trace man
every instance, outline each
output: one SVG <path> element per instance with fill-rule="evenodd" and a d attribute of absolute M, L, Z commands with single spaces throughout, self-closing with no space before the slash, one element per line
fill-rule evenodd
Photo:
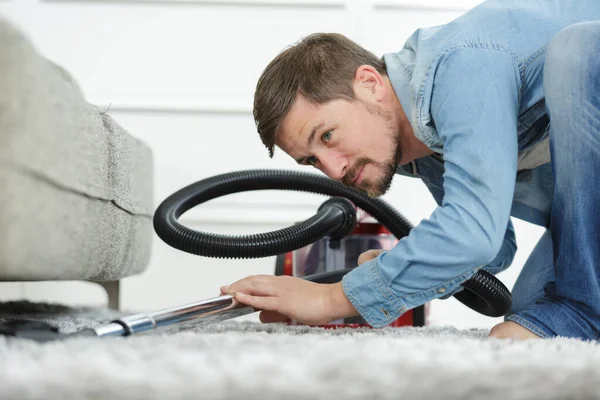
<path fill-rule="evenodd" d="M 600 21 L 600 3 L 596 0 L 489 0 L 445 26 L 417 30 L 398 53 L 385 54 L 381 59 L 342 36 L 334 34 L 314 34 L 278 55 L 266 68 L 256 88 L 254 115 L 260 137 L 272 154 L 275 145 L 302 164 L 314 166 L 333 179 L 377 196 L 386 192 L 396 172 L 422 178 L 439 205 L 430 218 L 421 222 L 389 252 L 370 251 L 360 256 L 357 267 L 338 284 L 320 285 L 290 277 L 252 276 L 221 288 L 222 293 L 234 293 L 239 301 L 261 310 L 262 322 L 279 321 L 286 317 L 312 325 L 359 314 L 374 327 L 386 326 L 408 310 L 432 300 L 451 296 L 481 267 L 495 274 L 510 266 L 517 248 L 510 215 L 547 228 L 523 269 L 513 291 L 513 307 L 505 321 L 492 329 L 490 336 L 504 338 L 532 338 L 562 336 L 593 340 L 600 338 L 600 186 L 597 181 L 600 174 Z"/>

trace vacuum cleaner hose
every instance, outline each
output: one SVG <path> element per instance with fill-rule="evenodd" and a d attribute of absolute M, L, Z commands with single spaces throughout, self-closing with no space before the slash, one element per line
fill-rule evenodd
<path fill-rule="evenodd" d="M 403 216 L 383 200 L 369 197 L 361 191 L 343 185 L 326 177 L 294 171 L 278 170 L 247 170 L 224 174 L 205 179 L 183 188 L 164 200 L 154 213 L 154 228 L 158 236 L 168 245 L 188 253 L 216 258 L 258 258 L 278 255 L 304 247 L 328 235 L 334 238 L 341 238 L 352 231 L 356 222 L 356 207 L 361 208 L 380 222 L 398 239 L 407 235 L 413 227 Z M 285 229 L 259 234 L 231 236 L 196 231 L 181 224 L 177 221 L 185 212 L 205 202 L 229 194 L 258 190 L 286 190 L 318 193 L 334 197 L 322 204 L 315 216 Z M 486 315 L 495 317 L 504 315 L 513 304 L 509 290 L 491 274 L 481 269 L 464 286 L 464 290 L 453 295 L 471 309 Z M 307 277 L 311 281 L 339 281 L 350 269 L 329 273 L 322 279 Z"/>

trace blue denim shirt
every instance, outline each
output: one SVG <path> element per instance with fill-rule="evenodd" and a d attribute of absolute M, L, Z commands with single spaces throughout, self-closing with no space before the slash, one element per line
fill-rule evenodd
<path fill-rule="evenodd" d="M 515 234 L 510 220 L 512 216 L 547 227 L 554 186 L 551 168 L 548 135 L 549 122 L 544 102 L 543 73 L 546 45 L 561 29 L 574 23 L 600 19 L 600 0 L 488 0 L 449 24 L 414 31 L 400 51 L 383 55 L 391 83 L 418 139 L 436 153 L 398 167 L 398 173 L 421 178 L 439 205 L 431 216 L 420 223 L 391 250 L 356 268 L 345 276 L 342 282 L 344 292 L 360 314 L 371 326 L 380 327 L 390 324 L 406 311 L 437 298 L 446 298 L 463 289 L 461 285 L 482 267 L 495 274 L 510 266 L 516 251 Z"/>

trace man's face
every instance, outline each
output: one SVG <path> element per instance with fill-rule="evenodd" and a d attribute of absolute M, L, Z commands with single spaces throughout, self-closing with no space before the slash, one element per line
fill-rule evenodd
<path fill-rule="evenodd" d="M 292 108 L 284 120 L 277 138 L 277 146 L 292 157 L 300 164 L 314 166 L 331 178 L 342 183 L 365 191 L 372 197 L 383 195 L 389 188 L 402 155 L 397 130 L 393 123 L 392 113 L 375 104 L 368 104 L 360 100 L 351 101 L 343 100 L 336 100 L 320 105 L 313 105 L 299 95 Z"/>

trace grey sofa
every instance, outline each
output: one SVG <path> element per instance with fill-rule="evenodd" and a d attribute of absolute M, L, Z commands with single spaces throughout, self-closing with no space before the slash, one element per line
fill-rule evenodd
<path fill-rule="evenodd" d="M 147 267 L 151 253 L 153 200 L 152 152 L 148 146 L 131 135 L 100 109 L 86 101 L 76 81 L 62 68 L 40 55 L 25 35 L 5 20 L 0 20 L 0 281 L 86 280 L 100 283 L 108 290 L 110 307 L 118 308 L 119 279 L 143 272 Z"/>

